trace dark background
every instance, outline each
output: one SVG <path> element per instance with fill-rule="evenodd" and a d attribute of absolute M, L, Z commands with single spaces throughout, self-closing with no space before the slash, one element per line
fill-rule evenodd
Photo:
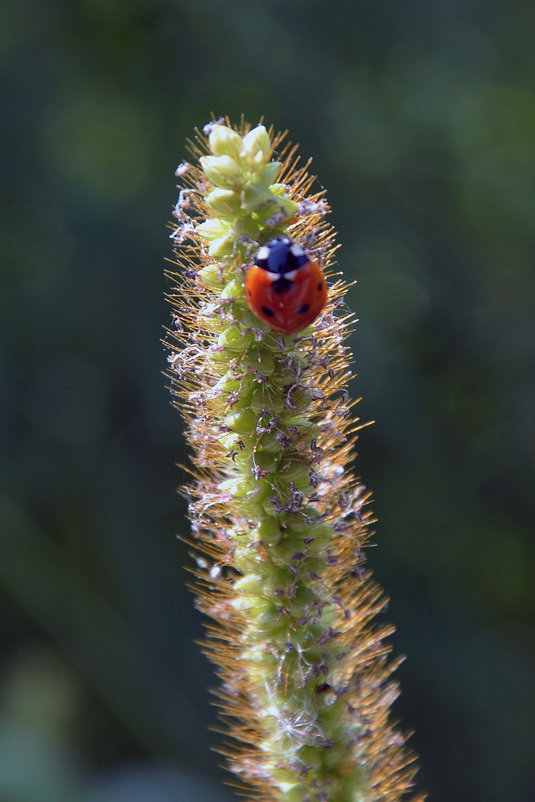
<path fill-rule="evenodd" d="M 375 494 L 378 548 L 369 553 L 370 564 L 392 600 L 387 615 L 398 626 L 393 645 L 409 658 L 397 674 L 404 691 L 395 709 L 421 757 L 420 782 L 434 802 L 526 802 L 535 798 L 535 566 L 533 490 L 535 357 L 535 5 L 518 0 L 446 0 L 166 2 L 155 0 L 12 0 L 0 8 L 3 138 L 0 394 L 0 537 L 1 547 L 0 802 L 160 802 L 229 800 L 207 728 L 214 720 L 208 689 L 215 681 L 194 640 L 203 632 L 186 587 L 187 548 L 174 537 L 187 531 L 175 462 L 185 459 L 182 425 L 164 390 L 162 328 L 169 320 L 162 267 L 171 250 L 165 226 L 176 198 L 174 168 L 185 156 L 185 139 L 214 113 L 287 127 L 327 189 L 341 243 L 339 263 L 348 279 L 359 279 L 348 301 L 361 320 L 353 337 L 361 418 L 378 422 L 362 434 L 357 470 Z"/>

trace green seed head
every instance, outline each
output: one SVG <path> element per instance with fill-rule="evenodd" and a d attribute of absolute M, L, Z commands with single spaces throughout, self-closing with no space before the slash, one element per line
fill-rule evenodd
<path fill-rule="evenodd" d="M 346 389 L 350 375 L 345 340 L 351 320 L 335 314 L 347 286 L 334 275 L 334 232 L 324 219 L 328 210 L 323 191 L 314 192 L 314 179 L 295 159 L 295 150 L 263 126 L 234 128 L 219 121 L 193 146 L 193 165 L 183 175 L 185 193 L 175 208 L 176 270 L 168 273 L 173 289 L 169 296 L 179 325 L 173 329 L 169 372 L 175 404 L 182 410 L 194 459 L 194 479 L 188 488 L 192 526 L 207 572 L 199 568 L 198 607 L 215 621 L 204 646 L 223 680 L 222 705 L 233 742 L 244 745 L 229 751 L 229 765 L 251 789 L 251 796 L 276 802 L 399 802 L 410 788 L 415 771 L 401 735 L 389 719 L 388 708 L 395 695 L 384 637 L 392 630 L 372 623 L 386 603 L 380 590 L 362 566 L 370 535 L 362 486 L 351 469 L 356 426 Z M 282 334 L 257 318 L 245 303 L 244 282 L 258 248 L 275 236 L 288 236 L 305 246 L 330 283 L 328 304 L 322 317 L 297 335 Z"/>

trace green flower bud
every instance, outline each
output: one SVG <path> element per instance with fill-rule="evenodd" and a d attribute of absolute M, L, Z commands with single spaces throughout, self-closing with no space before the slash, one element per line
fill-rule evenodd
<path fill-rule="evenodd" d="M 259 574 L 251 573 L 237 580 L 234 587 L 238 587 L 240 591 L 244 596 L 250 594 L 257 595 L 262 592 L 262 578 Z"/>
<path fill-rule="evenodd" d="M 269 188 L 272 193 L 278 197 L 283 197 L 288 192 L 288 188 L 286 184 L 282 183 L 272 183 Z"/>
<path fill-rule="evenodd" d="M 217 125 L 212 130 L 209 136 L 209 144 L 211 152 L 216 156 L 229 156 L 235 159 L 239 157 L 243 142 L 241 137 L 235 130 L 223 125 Z"/>
<path fill-rule="evenodd" d="M 277 205 L 283 208 L 284 212 L 288 218 L 293 217 L 297 213 L 298 209 L 298 204 L 294 201 L 288 198 L 282 198 L 277 201 Z"/>
<path fill-rule="evenodd" d="M 221 442 L 224 448 L 230 452 L 239 446 L 240 439 L 240 435 L 236 433 L 226 434 L 221 437 Z"/>
<path fill-rule="evenodd" d="M 240 213 L 240 199 L 237 193 L 231 190 L 223 189 L 215 189 L 209 193 L 205 200 L 207 206 L 213 215 L 220 215 L 226 217 L 233 217 Z"/>
<path fill-rule="evenodd" d="M 221 294 L 221 299 L 235 299 L 243 296 L 243 282 L 237 280 L 233 280 L 226 285 Z"/>
<path fill-rule="evenodd" d="M 269 186 L 273 184 L 277 177 L 282 166 L 281 162 L 272 161 L 266 165 L 263 174 L 262 179 L 263 183 Z"/>
<path fill-rule="evenodd" d="M 270 518 L 266 517 L 261 520 L 255 531 L 255 539 L 263 541 L 271 545 L 275 545 L 281 539 L 281 534 L 279 521 L 275 518 Z"/>
<path fill-rule="evenodd" d="M 281 448 L 280 440 L 272 433 L 265 433 L 262 437 L 259 443 L 259 447 L 266 451 L 275 452 L 279 452 Z"/>
<path fill-rule="evenodd" d="M 241 328 L 237 326 L 230 326 L 221 333 L 218 338 L 218 346 L 230 349 L 238 352 L 247 350 L 253 341 L 253 337 L 250 332 L 244 334 Z"/>
<path fill-rule="evenodd" d="M 257 466 L 263 469 L 270 471 L 274 470 L 277 465 L 278 461 L 278 455 L 264 451 L 257 451 L 255 455 L 255 462 Z"/>
<path fill-rule="evenodd" d="M 216 219 L 208 219 L 197 227 L 196 231 L 206 242 L 210 242 L 227 235 L 228 233 L 228 225 Z"/>
<path fill-rule="evenodd" d="M 271 147 L 271 142 L 265 126 L 258 126 L 250 131 L 243 139 L 242 154 L 243 157 L 257 164 L 259 164 L 266 161 L 269 155 Z"/>
<path fill-rule="evenodd" d="M 235 238 L 239 239 L 244 236 L 248 237 L 252 239 L 257 239 L 260 231 L 257 223 L 252 218 L 239 218 L 231 225 L 231 230 Z"/>
<path fill-rule="evenodd" d="M 310 486 L 310 467 L 305 463 L 304 465 L 302 461 L 295 460 L 288 463 L 281 467 L 280 476 L 286 481 L 291 481 L 300 487 L 302 483 L 306 486 Z"/>
<path fill-rule="evenodd" d="M 259 182 L 255 182 L 244 188 L 241 198 L 241 204 L 243 209 L 249 212 L 253 212 L 264 207 L 268 204 L 272 204 L 276 201 L 269 189 L 264 184 Z"/>
<path fill-rule="evenodd" d="M 220 482 L 220 490 L 223 492 L 229 492 L 236 498 L 242 498 L 253 491 L 256 493 L 257 489 L 250 480 L 244 480 L 242 477 L 234 478 Z"/>
<path fill-rule="evenodd" d="M 276 366 L 275 360 L 272 354 L 269 350 L 264 348 L 265 349 L 251 349 L 251 351 L 244 356 L 244 364 L 261 372 L 267 376 L 271 375 L 274 371 Z"/>
<path fill-rule="evenodd" d="M 198 274 L 205 284 L 206 284 L 212 288 L 221 290 L 223 286 L 218 266 L 215 264 L 208 264 L 201 268 Z"/>
<path fill-rule="evenodd" d="M 242 173 L 236 160 L 226 155 L 220 156 L 205 156 L 200 158 L 201 165 L 204 172 L 211 182 L 217 187 L 231 189 L 241 186 L 243 179 Z"/>
<path fill-rule="evenodd" d="M 232 254 L 234 247 L 234 238 L 227 236 L 218 238 L 211 243 L 208 250 L 210 256 L 218 259 Z"/>
<path fill-rule="evenodd" d="M 258 422 L 258 417 L 251 411 L 246 409 L 244 410 L 239 410 L 230 413 L 225 416 L 225 424 L 234 431 L 240 433 L 245 433 L 253 431 L 256 427 Z"/>
<path fill-rule="evenodd" d="M 259 219 L 264 223 L 271 221 L 268 225 L 283 225 L 284 221 L 294 216 L 298 209 L 298 205 L 293 201 L 287 198 L 277 198 L 273 195 L 273 203 L 265 207 L 258 211 Z"/>
<path fill-rule="evenodd" d="M 269 600 L 263 600 L 261 604 L 258 604 L 258 598 L 255 602 L 255 606 L 249 611 L 249 615 L 252 621 L 256 621 L 256 628 L 280 628 L 280 613 L 278 607 Z"/>
<path fill-rule="evenodd" d="M 279 511 L 279 507 L 274 499 L 271 497 L 264 501 L 263 508 L 264 513 L 269 516 L 273 516 L 277 515 Z M 279 446 L 280 449 L 280 443 Z"/>

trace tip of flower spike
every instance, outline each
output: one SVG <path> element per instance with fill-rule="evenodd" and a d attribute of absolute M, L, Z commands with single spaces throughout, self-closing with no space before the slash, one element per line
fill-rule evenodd
<path fill-rule="evenodd" d="M 208 141 L 210 149 L 213 155 L 218 156 L 226 155 L 236 159 L 238 158 L 242 149 L 243 141 L 241 136 L 234 130 L 224 125 L 217 125 L 211 130 Z"/>
<path fill-rule="evenodd" d="M 203 126 L 202 130 L 204 135 L 208 137 L 216 126 L 224 125 L 226 121 L 224 117 L 221 117 L 216 120 L 212 120 Z"/>
<path fill-rule="evenodd" d="M 255 164 L 259 165 L 267 160 L 269 156 L 271 147 L 271 141 L 268 133 L 265 127 L 260 125 L 250 131 L 243 139 L 242 153 L 244 158 L 248 158 Z"/>

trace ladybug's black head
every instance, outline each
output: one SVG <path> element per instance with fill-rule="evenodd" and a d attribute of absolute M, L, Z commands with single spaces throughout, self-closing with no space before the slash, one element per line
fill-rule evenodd
<path fill-rule="evenodd" d="M 284 275 L 292 272 L 310 261 L 301 246 L 293 242 L 289 237 L 278 237 L 271 240 L 260 248 L 255 257 L 255 264 L 259 267 L 269 272 Z"/>

